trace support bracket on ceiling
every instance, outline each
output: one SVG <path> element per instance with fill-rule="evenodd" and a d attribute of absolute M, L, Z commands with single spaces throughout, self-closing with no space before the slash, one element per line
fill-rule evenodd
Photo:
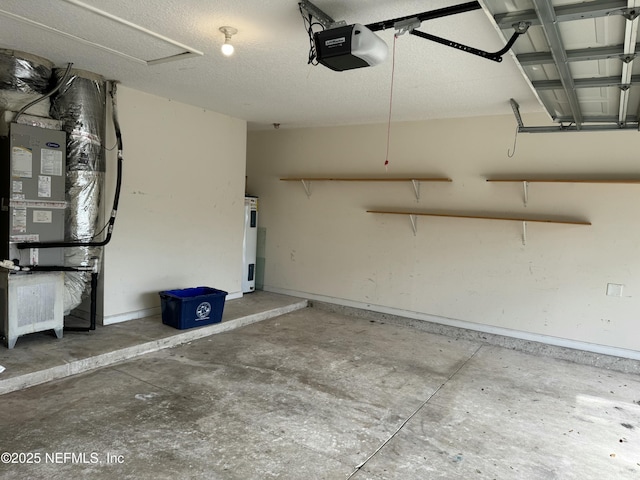
<path fill-rule="evenodd" d="M 346 25 L 346 21 L 340 21 L 336 22 L 334 19 L 308 0 L 301 0 L 299 3 L 299 7 L 305 11 L 306 11 L 308 15 L 316 19 L 325 29 L 329 29 L 334 28 L 340 26 Z"/>
<path fill-rule="evenodd" d="M 626 20 L 631 21 L 635 20 L 640 14 L 640 9 L 635 7 L 625 8 L 614 10 L 609 13 L 611 15 L 619 15 L 623 16 Z"/>
<path fill-rule="evenodd" d="M 519 109 L 519 104 L 512 98 L 511 97 L 510 102 L 514 115 L 516 118 L 518 125 L 519 128 L 524 127 L 524 125 Z"/>
<path fill-rule="evenodd" d="M 515 117 L 518 124 L 518 133 L 544 133 L 567 132 L 595 131 L 628 130 L 634 129 L 640 131 L 640 121 L 636 122 L 619 123 L 614 125 L 597 124 L 599 125 L 583 125 L 579 128 L 572 124 L 564 124 L 544 126 L 525 126 L 520 113 L 518 104 L 514 99 L 510 99 L 510 103 Z M 622 90 L 622 85 L 619 86 Z"/>
<path fill-rule="evenodd" d="M 515 31 L 505 46 L 497 52 L 489 52 L 462 44 L 420 31 L 413 29 L 410 33 L 416 36 L 456 49 L 497 62 L 502 62 L 502 56 L 509 51 L 519 36 L 525 33 L 529 29 L 530 24 L 526 22 L 520 22 L 514 25 Z"/>
<path fill-rule="evenodd" d="M 394 28 L 396 31 L 396 36 L 402 35 L 407 32 L 410 33 L 416 28 L 420 27 L 421 21 L 416 17 L 408 19 L 399 21 L 394 24 Z"/>

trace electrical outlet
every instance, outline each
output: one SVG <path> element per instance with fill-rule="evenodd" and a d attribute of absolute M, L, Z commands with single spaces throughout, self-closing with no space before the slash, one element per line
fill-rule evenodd
<path fill-rule="evenodd" d="M 624 285 L 620 284 L 608 283 L 607 285 L 606 296 L 622 297 L 622 294 Z"/>

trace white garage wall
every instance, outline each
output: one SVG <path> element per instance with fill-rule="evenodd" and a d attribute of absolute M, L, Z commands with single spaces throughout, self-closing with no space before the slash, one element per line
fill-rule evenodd
<path fill-rule="evenodd" d="M 105 249 L 104 292 L 104 323 L 111 323 L 158 313 L 160 302 L 158 291 L 199 286 L 208 286 L 228 291 L 231 297 L 241 296 L 241 282 L 244 190 L 245 186 L 246 125 L 244 121 L 126 88 L 120 87 L 118 91 L 118 112 L 124 143 L 124 178 L 116 223 L 111 243 Z M 111 192 L 106 197 L 108 212 L 111 204 Z M 116 172 L 113 167 L 109 172 L 111 183 Z"/>
<path fill-rule="evenodd" d="M 506 151 L 513 146 L 515 122 L 511 116 L 392 124 L 389 175 L 443 176 L 453 178 L 453 183 L 421 183 L 421 201 L 416 200 L 410 183 L 371 183 L 315 182 L 309 199 L 300 183 L 279 181 L 280 176 L 360 176 L 385 175 L 386 125 L 262 131 L 248 133 L 247 167 L 249 191 L 260 197 L 259 227 L 265 231 L 265 289 L 300 295 L 525 338 L 640 358 L 640 224 L 636 208 L 640 198 L 640 185 L 554 184 L 530 184 L 528 206 L 524 207 L 522 183 L 487 183 L 487 176 L 542 175 L 572 177 L 640 177 L 638 154 L 640 136 L 636 131 L 563 134 L 520 134 L 515 157 L 509 158 Z M 527 223 L 527 245 L 522 244 L 522 223 L 516 222 L 419 217 L 417 235 L 413 235 L 408 217 L 364 213 L 373 208 L 416 209 L 476 214 L 527 215 L 591 221 L 593 226 L 580 226 Z M 607 283 L 624 284 L 622 297 L 606 296 Z M 545 118 L 524 119 L 529 126 L 545 122 Z"/>

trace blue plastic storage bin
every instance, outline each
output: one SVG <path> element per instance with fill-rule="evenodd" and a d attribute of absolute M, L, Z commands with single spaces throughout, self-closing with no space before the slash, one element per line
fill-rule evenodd
<path fill-rule="evenodd" d="M 178 329 L 184 329 L 221 322 L 227 292 L 209 287 L 197 287 L 184 289 L 164 291 L 160 292 L 162 319 L 163 323 Z"/>

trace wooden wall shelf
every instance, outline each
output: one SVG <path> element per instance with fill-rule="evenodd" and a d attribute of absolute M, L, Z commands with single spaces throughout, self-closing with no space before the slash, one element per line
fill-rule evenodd
<path fill-rule="evenodd" d="M 640 179 L 584 179 L 576 178 L 572 179 L 550 178 L 534 178 L 522 177 L 520 178 L 489 178 L 485 180 L 488 182 L 499 182 L 522 183 L 524 191 L 524 205 L 527 206 L 528 200 L 528 187 L 529 183 L 574 183 L 607 184 L 640 184 Z"/>
<path fill-rule="evenodd" d="M 485 180 L 488 182 L 527 182 L 531 183 L 535 182 L 542 183 L 584 183 L 607 184 L 640 184 L 640 179 L 565 179 L 551 178 L 547 179 L 541 178 L 490 178 Z"/>
<path fill-rule="evenodd" d="M 523 244 L 526 244 L 526 226 L 527 222 L 576 225 L 587 226 L 591 225 L 590 222 L 575 220 L 558 220 L 546 218 L 526 217 L 509 217 L 481 215 L 467 215 L 451 213 L 422 212 L 410 211 L 373 210 L 367 210 L 367 213 L 403 215 L 408 215 L 410 220 L 413 231 L 415 236 L 417 229 L 417 216 L 424 216 L 445 217 L 471 219 L 493 220 L 512 221 L 522 222 L 523 234 Z"/>
<path fill-rule="evenodd" d="M 282 181 L 297 181 L 301 182 L 308 197 L 311 195 L 311 181 L 330 181 L 353 182 L 411 182 L 413 186 L 416 199 L 419 200 L 420 194 L 420 182 L 452 182 L 451 178 L 439 177 L 287 177 L 279 179 Z"/>

